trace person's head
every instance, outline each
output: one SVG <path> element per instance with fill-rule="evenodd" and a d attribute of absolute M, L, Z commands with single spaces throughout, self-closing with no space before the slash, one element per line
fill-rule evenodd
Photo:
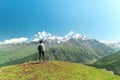
<path fill-rule="evenodd" d="M 43 43 L 43 40 L 40 40 L 40 43 Z"/>

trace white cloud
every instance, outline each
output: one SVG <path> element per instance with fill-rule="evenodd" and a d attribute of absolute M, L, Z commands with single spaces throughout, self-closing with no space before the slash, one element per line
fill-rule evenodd
<path fill-rule="evenodd" d="M 41 39 L 45 40 L 46 39 L 57 40 L 59 44 L 62 40 L 62 42 L 69 40 L 71 37 L 72 39 L 73 34 L 74 36 L 74 31 L 70 31 L 68 34 L 63 37 L 57 36 L 55 36 L 47 32 L 43 31 L 42 32 L 38 32 L 38 33 L 34 35 L 34 39 L 32 41 L 36 42 L 37 41 L 41 40 Z"/>
<path fill-rule="evenodd" d="M 78 39 L 87 40 L 91 39 L 86 36 L 78 33 L 74 35 L 73 38 Z"/>
<path fill-rule="evenodd" d="M 51 36 L 51 34 L 44 31 L 40 32 L 39 32 L 34 36 L 37 37 L 40 39 L 43 39 L 47 37 Z"/>
<path fill-rule="evenodd" d="M 101 40 L 103 41 L 98 41 L 100 42 L 109 46 L 110 46 L 114 48 L 120 48 L 120 41 L 119 40 L 117 41 L 112 40 L 114 41 L 105 40 Z"/>
<path fill-rule="evenodd" d="M 13 44 L 26 42 L 28 39 L 29 38 L 20 37 L 22 38 L 15 38 L 3 41 L 4 42 L 0 42 L 0 44 Z"/>
<path fill-rule="evenodd" d="M 32 40 L 35 42 L 39 41 L 39 38 L 36 38 Z"/>
<path fill-rule="evenodd" d="M 33 36 L 36 37 L 32 40 L 35 42 L 40 40 L 41 39 L 45 40 L 47 38 L 51 36 L 51 34 L 44 31 L 40 32 L 39 32 Z"/>
<path fill-rule="evenodd" d="M 38 37 L 38 35 L 33 35 L 36 37 Z"/>
<path fill-rule="evenodd" d="M 105 40 L 101 40 L 100 42 L 108 45 L 113 44 L 113 45 L 120 44 L 120 41 L 113 41 Z"/>

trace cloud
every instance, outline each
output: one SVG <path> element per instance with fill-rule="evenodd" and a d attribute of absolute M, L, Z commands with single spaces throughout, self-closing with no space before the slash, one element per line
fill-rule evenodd
<path fill-rule="evenodd" d="M 44 31 L 40 32 L 39 32 L 33 36 L 36 37 L 32 40 L 34 41 L 35 41 L 35 42 L 40 40 L 41 39 L 45 40 L 47 38 L 51 36 L 51 34 Z"/>
<path fill-rule="evenodd" d="M 55 36 L 50 33 L 43 31 L 42 32 L 38 32 L 38 33 L 34 35 L 34 39 L 32 41 L 36 42 L 37 41 L 42 40 L 40 39 L 46 40 L 47 39 L 58 40 L 58 43 L 60 43 L 60 41 L 65 41 L 69 39 L 73 36 L 74 32 L 75 31 L 70 31 L 68 34 L 63 37 L 57 36 Z"/>
<path fill-rule="evenodd" d="M 35 42 L 39 41 L 39 38 L 35 38 L 34 37 L 33 42 Z"/>
<path fill-rule="evenodd" d="M 54 40 L 58 41 L 58 43 L 67 41 L 68 40 L 71 38 L 79 39 L 77 38 L 79 38 L 83 40 L 89 40 L 91 38 L 89 38 L 84 35 L 77 33 L 76 35 L 74 31 L 70 31 L 69 33 L 64 36 L 60 37 L 61 36 L 55 36 L 47 32 L 43 31 L 42 32 L 38 32 L 38 33 L 34 35 L 34 39 L 32 41 L 36 42 L 42 39 L 45 40 L 47 39 Z"/>
<path fill-rule="evenodd" d="M 38 37 L 38 35 L 33 35 L 36 37 Z"/>
<path fill-rule="evenodd" d="M 120 41 L 118 40 L 116 41 L 112 40 L 114 41 L 105 40 L 101 40 L 103 41 L 98 41 L 100 42 L 107 45 L 112 47 L 115 48 L 120 48 Z"/>
<path fill-rule="evenodd" d="M 29 38 L 20 37 L 22 38 L 15 38 L 3 41 L 4 42 L 0 42 L 0 44 L 14 44 L 26 42 L 28 39 Z"/>
<path fill-rule="evenodd" d="M 65 34 L 65 38 L 67 38 L 71 37 L 74 33 L 75 32 L 71 31 L 66 35 Z"/>
<path fill-rule="evenodd" d="M 113 45 L 118 44 L 120 44 L 120 41 L 113 41 L 105 40 L 101 40 L 100 42 L 108 45 L 113 44 Z"/>

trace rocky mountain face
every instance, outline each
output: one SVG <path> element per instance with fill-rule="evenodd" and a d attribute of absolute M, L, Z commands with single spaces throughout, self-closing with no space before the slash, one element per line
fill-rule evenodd
<path fill-rule="evenodd" d="M 47 37 L 44 41 L 46 48 L 46 52 L 45 57 L 46 55 L 46 60 L 58 60 L 67 61 L 76 62 L 80 63 L 91 64 L 99 59 L 111 54 L 115 52 L 112 48 L 94 39 L 91 39 L 85 36 L 80 34 L 77 34 L 70 37 L 66 36 L 67 37 L 57 37 L 53 36 Z M 14 64 L 18 64 L 23 63 L 27 61 L 31 61 L 36 60 L 38 59 L 38 55 L 37 46 L 39 42 L 40 41 L 35 41 L 31 42 L 27 42 L 12 44 L 4 44 L 0 45 L 0 65 L 2 66 Z"/>

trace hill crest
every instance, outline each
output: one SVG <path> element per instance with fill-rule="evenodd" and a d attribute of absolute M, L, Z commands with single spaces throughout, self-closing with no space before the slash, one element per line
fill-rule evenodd
<path fill-rule="evenodd" d="M 9 80 L 7 79 L 12 80 L 114 80 L 112 79 L 117 80 L 119 80 L 120 78 L 120 77 L 109 73 L 108 71 L 102 70 L 92 67 L 86 66 L 82 64 L 72 63 L 68 62 L 54 61 L 46 61 L 48 62 L 43 62 L 39 64 L 35 62 L 30 63 L 26 63 L 18 65 L 10 66 L 1 68 L 0 75 L 1 76 L 0 79 L 3 80 Z"/>

